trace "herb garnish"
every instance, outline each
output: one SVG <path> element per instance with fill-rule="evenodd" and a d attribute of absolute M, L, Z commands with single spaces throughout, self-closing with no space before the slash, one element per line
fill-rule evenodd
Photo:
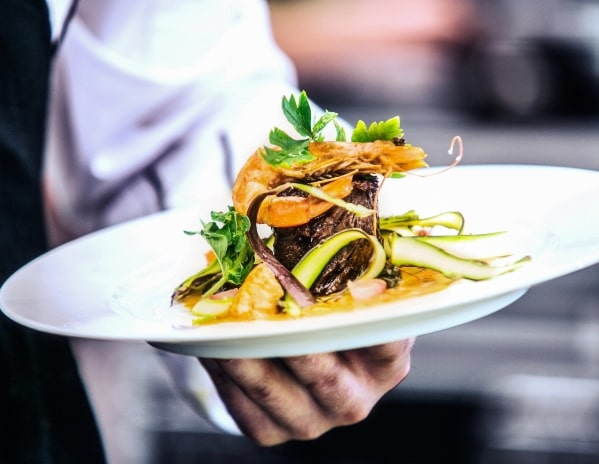
<path fill-rule="evenodd" d="M 175 292 L 175 299 L 179 299 L 192 292 L 200 290 L 203 296 L 207 297 L 227 288 L 228 283 L 232 286 L 239 286 L 245 279 L 255 263 L 255 254 L 247 237 L 247 233 L 250 228 L 250 221 L 248 217 L 237 213 L 230 205 L 226 212 L 211 212 L 211 221 L 207 223 L 202 222 L 203 229 L 199 231 L 184 231 L 188 235 L 201 235 L 211 247 L 216 257 L 215 261 L 202 271 L 189 278 L 179 286 Z"/>
<path fill-rule="evenodd" d="M 333 122 L 336 128 L 336 141 L 345 141 L 346 137 L 344 129 L 335 119 L 339 114 L 327 110 L 316 122 L 312 122 L 312 112 L 306 92 L 302 91 L 297 100 L 293 94 L 289 98 L 283 97 L 282 106 L 283 112 L 286 118 L 292 125 L 300 136 L 306 137 L 301 139 L 295 139 L 281 129 L 276 127 L 269 132 L 269 140 L 271 144 L 280 148 L 279 150 L 264 146 L 265 153 L 264 159 L 267 163 L 274 166 L 290 167 L 311 162 L 315 158 L 308 150 L 310 142 L 324 140 L 322 132 L 329 123 Z"/>
<path fill-rule="evenodd" d="M 385 121 L 373 122 L 367 127 L 363 120 L 359 120 L 353 131 L 351 139 L 352 142 L 373 142 L 377 140 L 390 140 L 402 138 L 404 134 L 403 130 L 400 125 L 400 119 L 398 115 Z"/>
<path fill-rule="evenodd" d="M 346 141 L 345 129 L 336 120 L 338 113 L 327 111 L 313 124 L 312 112 L 306 92 L 302 90 L 297 100 L 293 94 L 289 98 L 283 97 L 282 104 L 282 109 L 286 118 L 292 125 L 299 135 L 306 138 L 295 139 L 281 129 L 276 127 L 269 132 L 269 141 L 276 149 L 264 146 L 264 160 L 271 165 L 289 168 L 295 165 L 301 165 L 314 160 L 314 156 L 308 151 L 310 142 L 324 141 L 323 130 L 332 121 L 336 129 L 336 141 Z M 373 122 L 368 126 L 360 119 L 356 125 L 351 136 L 351 142 L 371 142 L 379 140 L 394 140 L 402 138 L 404 133 L 400 125 L 400 118 L 396 116 L 385 121 Z"/>

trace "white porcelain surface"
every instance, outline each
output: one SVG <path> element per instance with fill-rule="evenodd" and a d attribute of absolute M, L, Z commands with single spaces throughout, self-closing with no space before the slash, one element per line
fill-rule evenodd
<path fill-rule="evenodd" d="M 521 165 L 459 166 L 440 175 L 423 178 L 412 176 L 399 180 L 389 179 L 381 192 L 381 214 L 402 213 L 413 208 L 423 216 L 449 210 L 461 211 L 471 232 L 509 230 L 513 252 L 533 255 L 533 261 L 517 271 L 486 282 L 461 281 L 438 293 L 406 299 L 367 309 L 296 320 L 228 323 L 188 328 L 189 316 L 184 310 L 169 308 L 170 292 L 183 278 L 203 266 L 203 252 L 207 249 L 201 238 L 187 236 L 182 231 L 199 228 L 199 219 L 208 220 L 210 210 L 223 209 L 231 202 L 226 198 L 216 198 L 207 204 L 169 211 L 96 232 L 52 250 L 19 270 L 0 288 L 0 307 L 7 316 L 28 327 L 65 336 L 115 340 L 144 340 L 162 349 L 190 355 L 216 357 L 264 357 L 302 354 L 360 347 L 438 331 L 483 317 L 512 303 L 534 285 L 570 273 L 599 262 L 599 172 L 578 169 Z"/>

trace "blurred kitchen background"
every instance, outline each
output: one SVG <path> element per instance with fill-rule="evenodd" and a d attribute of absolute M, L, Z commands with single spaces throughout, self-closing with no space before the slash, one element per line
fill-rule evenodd
<path fill-rule="evenodd" d="M 448 142 L 457 134 L 465 140 L 465 164 L 523 163 L 599 169 L 599 0 L 280 0 L 271 2 L 276 38 L 297 64 L 301 84 L 315 100 L 351 122 L 381 120 L 399 114 L 409 142 L 426 147 L 431 164 L 446 164 Z M 195 462 L 226 463 L 329 463 L 583 464 L 599 462 L 599 265 L 535 287 L 510 307 L 476 322 L 419 338 L 414 351 L 413 368 L 408 379 L 380 403 L 368 420 L 359 425 L 336 430 L 313 442 L 293 443 L 270 449 L 259 449 L 242 438 L 218 434 L 198 426 L 194 414 L 178 415 L 176 421 L 150 414 L 146 425 L 152 436 L 154 462 L 187 463 Z M 151 392 L 158 400 L 162 392 Z M 530 194 L 535 195 L 532 178 Z"/>

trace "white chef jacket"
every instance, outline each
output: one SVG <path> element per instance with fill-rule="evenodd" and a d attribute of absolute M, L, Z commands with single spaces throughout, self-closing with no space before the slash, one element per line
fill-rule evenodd
<path fill-rule="evenodd" d="M 266 6 L 261 1 L 225 0 L 132 0 L 80 0 L 79 12 L 70 25 L 55 66 L 49 122 L 46 179 L 53 213 L 51 225 L 52 242 L 57 243 L 124 220 L 154 212 L 160 207 L 172 207 L 194 202 L 229 187 L 226 183 L 255 148 L 267 142 L 268 133 L 275 123 L 284 124 L 280 108 L 281 97 L 295 91 L 294 69 L 272 40 Z"/>
<path fill-rule="evenodd" d="M 266 143 L 269 130 L 275 125 L 289 129 L 280 110 L 281 96 L 297 93 L 293 66 L 276 46 L 271 35 L 267 5 L 261 0 L 81 0 L 58 54 L 53 71 L 44 176 L 50 241 L 55 245 L 100 228 L 164 209 L 197 202 L 207 197 L 230 191 L 230 181 L 243 162 L 257 147 Z M 165 414 L 147 393 L 158 390 L 169 392 L 163 408 L 183 407 L 179 395 L 183 395 L 198 412 L 225 431 L 237 431 L 196 358 L 160 353 L 144 344 L 73 339 L 72 346 L 100 428 L 109 461 L 121 463 L 145 462 L 145 435 L 156 415 Z M 48 0 L 56 38 L 70 2 L 63 0 Z M 165 364 L 171 375 L 164 375 Z"/>

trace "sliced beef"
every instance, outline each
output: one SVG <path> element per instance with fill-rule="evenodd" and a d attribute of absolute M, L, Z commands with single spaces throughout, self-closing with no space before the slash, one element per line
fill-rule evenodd
<path fill-rule="evenodd" d="M 378 223 L 378 216 L 374 215 L 366 218 L 359 218 L 345 209 L 335 206 L 325 213 L 298 227 L 288 228 L 278 228 L 274 229 L 275 239 L 274 255 L 287 269 L 292 269 L 306 252 L 325 239 L 339 231 L 351 228 L 359 228 L 372 235 L 379 236 Z M 340 291 L 346 287 L 348 281 L 355 279 L 367 268 L 371 254 L 371 247 L 368 241 L 364 239 L 353 242 L 341 250 L 325 268 L 310 290 L 315 296 L 322 296 Z M 378 194 L 381 184 L 379 178 L 375 176 L 356 176 L 353 181 L 353 191 L 344 201 L 359 204 L 371 209 L 378 210 Z"/>

